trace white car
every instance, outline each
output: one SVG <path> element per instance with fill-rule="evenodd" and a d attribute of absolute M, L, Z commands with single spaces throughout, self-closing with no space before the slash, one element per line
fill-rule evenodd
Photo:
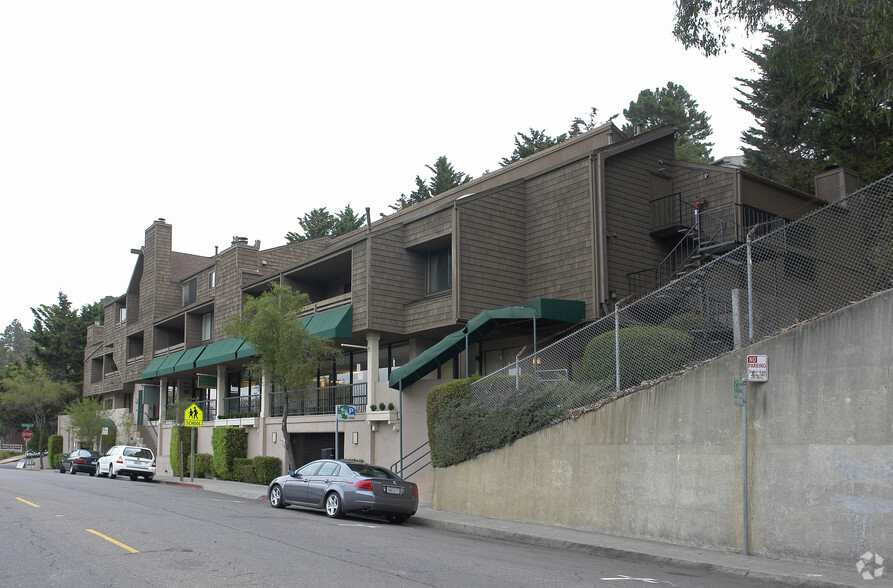
<path fill-rule="evenodd" d="M 147 447 L 119 445 L 111 447 L 97 462 L 96 475 L 101 476 L 107 476 L 113 479 L 120 475 L 129 475 L 130 479 L 134 481 L 141 477 L 151 482 L 156 472 L 156 460 L 153 451 Z"/>

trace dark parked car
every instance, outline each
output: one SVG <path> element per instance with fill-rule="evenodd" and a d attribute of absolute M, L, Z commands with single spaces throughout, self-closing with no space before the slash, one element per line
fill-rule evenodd
<path fill-rule="evenodd" d="M 386 468 L 359 462 L 332 460 L 317 460 L 270 482 L 267 495 L 272 507 L 279 508 L 294 505 L 325 510 L 328 517 L 339 518 L 347 513 L 384 515 L 390 523 L 400 524 L 416 513 L 418 508 L 418 489 L 415 483 L 404 480 Z"/>
<path fill-rule="evenodd" d="M 70 454 L 64 456 L 60 462 L 60 473 L 66 473 L 75 474 L 78 472 L 85 472 L 92 476 L 96 475 L 97 463 L 100 454 L 94 451 L 83 449 L 73 450 Z"/>

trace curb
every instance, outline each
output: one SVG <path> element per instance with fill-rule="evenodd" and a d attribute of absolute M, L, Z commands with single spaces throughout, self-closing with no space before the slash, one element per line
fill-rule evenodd
<path fill-rule="evenodd" d="M 416 515 L 410 519 L 418 525 L 487 538 L 503 540 L 536 546 L 564 550 L 571 550 L 596 556 L 662 564 L 694 571 L 709 572 L 737 578 L 747 578 L 779 585 L 815 588 L 835 588 L 852 586 L 855 584 L 756 570 L 751 568 L 724 564 L 717 564 L 646 552 L 577 541 L 551 538 L 525 533 L 493 528 L 462 522 L 444 520 Z"/>

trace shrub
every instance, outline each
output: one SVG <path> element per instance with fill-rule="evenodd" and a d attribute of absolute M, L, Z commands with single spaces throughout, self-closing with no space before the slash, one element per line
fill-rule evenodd
<path fill-rule="evenodd" d="M 48 459 L 51 468 L 55 469 L 59 468 L 61 460 L 63 441 L 62 435 L 49 435 L 47 446 L 48 444 Z"/>
<path fill-rule="evenodd" d="M 563 387 L 553 382 L 542 383 L 535 377 L 520 378 L 519 383 L 523 381 L 516 391 L 514 377 L 510 377 L 511 382 L 493 383 L 490 390 L 499 392 L 502 397 L 492 408 L 468 403 L 468 393 L 460 387 L 453 386 L 456 382 L 444 385 L 434 400 L 437 413 L 433 418 L 433 426 L 429 423 L 429 431 L 433 430 L 432 460 L 435 467 L 446 467 L 502 447 L 543 428 L 556 421 L 567 410 L 561 403 Z"/>
<path fill-rule="evenodd" d="M 234 469 L 234 459 L 247 457 L 247 432 L 240 427 L 215 427 L 212 433 L 213 463 L 214 472 L 220 479 L 229 480 L 238 480 L 237 473 Z"/>
<path fill-rule="evenodd" d="M 436 451 L 437 436 L 435 431 L 441 412 L 454 404 L 467 404 L 470 397 L 471 383 L 481 378 L 475 375 L 468 378 L 447 383 L 433 387 L 429 392 L 427 400 L 427 411 L 426 418 L 429 437 L 429 446 L 433 462 Z"/>
<path fill-rule="evenodd" d="M 197 477 L 210 478 L 214 476 L 213 461 L 213 455 L 206 453 L 197 453 L 195 456 L 195 461 L 194 465 L 195 469 L 194 475 Z"/>
<path fill-rule="evenodd" d="M 259 484 L 267 485 L 275 478 L 282 474 L 282 463 L 281 458 L 269 456 L 257 456 L 253 458 L 256 482 Z"/>
<path fill-rule="evenodd" d="M 682 367 L 691 352 L 692 338 L 689 334 L 675 329 L 652 326 L 622 328 L 619 333 L 620 343 L 620 379 L 621 389 L 627 388 L 671 372 Z M 615 335 L 613 330 L 593 338 L 586 346 L 581 364 L 581 378 L 590 381 L 615 380 Z"/>
<path fill-rule="evenodd" d="M 235 474 L 235 481 L 250 483 L 256 483 L 257 480 L 254 467 L 254 463 L 252 459 L 238 457 L 240 458 L 234 458 L 232 466 L 233 471 Z"/>

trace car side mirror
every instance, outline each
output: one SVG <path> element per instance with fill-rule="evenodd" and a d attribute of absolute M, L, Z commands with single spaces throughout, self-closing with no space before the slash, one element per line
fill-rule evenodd
<path fill-rule="evenodd" d="M 293 477 L 297 477 L 299 475 L 293 470 L 288 470 L 288 475 Z"/>

